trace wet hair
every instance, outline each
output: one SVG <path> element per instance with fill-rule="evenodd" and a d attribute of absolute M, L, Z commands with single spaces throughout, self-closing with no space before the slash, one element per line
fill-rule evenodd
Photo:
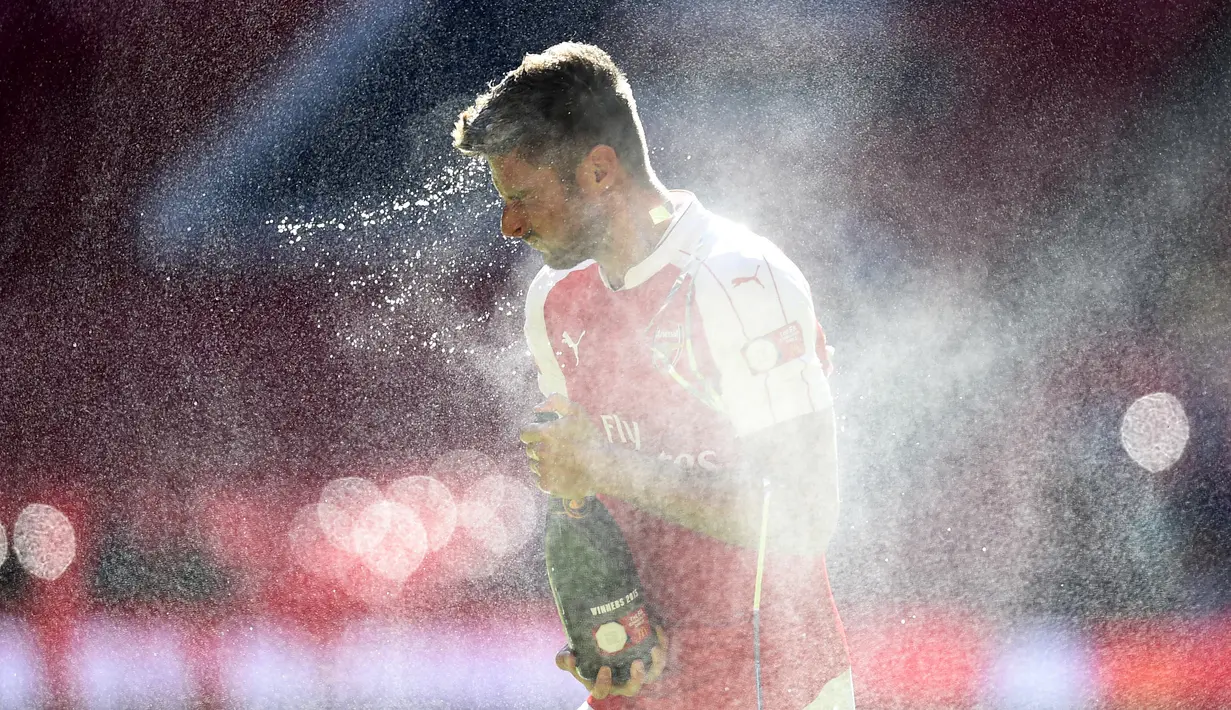
<path fill-rule="evenodd" d="M 566 41 L 537 54 L 525 55 L 521 65 L 507 74 L 459 115 L 453 131 L 454 146 L 467 156 L 504 156 L 516 151 L 519 158 L 535 165 L 554 167 L 560 175 L 570 175 L 596 145 L 611 146 L 626 171 L 636 180 L 649 185 L 655 181 L 649 164 L 643 130 L 628 80 L 606 52 L 596 46 Z"/>

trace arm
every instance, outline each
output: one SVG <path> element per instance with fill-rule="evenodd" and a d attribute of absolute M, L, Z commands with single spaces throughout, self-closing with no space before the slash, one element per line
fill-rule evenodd
<path fill-rule="evenodd" d="M 737 546 L 758 546 L 765 478 L 769 480 L 771 491 L 768 542 L 775 551 L 788 554 L 823 555 L 836 526 L 838 506 L 833 408 L 801 416 L 740 437 L 740 461 L 722 474 L 685 468 L 644 453 L 608 443 L 579 406 L 556 394 L 542 406 L 564 415 L 557 421 L 529 425 L 521 433 L 541 488 L 555 496 L 580 498 L 597 492 L 614 497 L 677 524 Z"/>
<path fill-rule="evenodd" d="M 805 415 L 740 438 L 740 461 L 725 475 L 686 469 L 631 449 L 607 445 L 597 459 L 593 475 L 596 491 L 620 499 L 677 524 L 738 546 L 754 547 L 758 545 L 764 492 L 763 479 L 768 479 L 771 492 L 768 539 L 771 548 L 781 553 L 817 555 L 823 554 L 836 527 L 838 505 L 833 409 L 820 412 Z"/>

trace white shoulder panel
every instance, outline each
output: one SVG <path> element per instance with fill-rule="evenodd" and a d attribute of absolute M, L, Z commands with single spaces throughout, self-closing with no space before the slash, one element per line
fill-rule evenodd
<path fill-rule="evenodd" d="M 546 299 L 552 288 L 572 270 L 557 270 L 544 266 L 533 279 L 527 291 L 526 302 L 524 332 L 529 350 L 535 362 L 538 374 L 537 380 L 540 391 L 546 397 L 553 393 L 558 393 L 567 397 L 567 389 L 563 373 L 550 342 L 546 327 L 545 310 Z"/>
<path fill-rule="evenodd" d="M 714 245 L 697 274 L 695 282 L 696 302 L 710 350 L 721 377 L 719 386 L 725 410 L 741 436 L 793 418 L 833 406 L 824 368 L 816 352 L 818 326 L 809 286 L 799 269 L 771 242 L 722 218 L 716 218 L 710 228 L 716 230 Z"/>

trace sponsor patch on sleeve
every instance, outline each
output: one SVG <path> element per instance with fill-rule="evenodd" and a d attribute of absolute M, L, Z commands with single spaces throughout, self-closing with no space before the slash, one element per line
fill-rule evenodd
<path fill-rule="evenodd" d="M 802 356 L 807 352 L 800 324 L 796 321 L 786 325 L 761 337 L 749 341 L 743 348 L 744 358 L 753 372 L 758 374 L 767 372 L 785 363 Z"/>

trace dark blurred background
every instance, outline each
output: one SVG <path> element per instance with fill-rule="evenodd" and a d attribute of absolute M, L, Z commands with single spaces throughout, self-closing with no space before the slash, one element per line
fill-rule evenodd
<path fill-rule="evenodd" d="M 603 45 L 630 76 L 660 178 L 778 242 L 806 273 L 836 358 L 843 518 L 828 564 L 854 658 L 862 707 L 1224 707 L 1230 704 L 1231 540 L 1231 7 L 1217 1 L 881 2 L 484 3 L 309 0 L 8 2 L 0 7 L 0 517 L 0 707 L 574 707 L 582 698 L 549 660 L 561 641 L 536 542 L 542 502 L 517 465 L 516 429 L 537 397 L 521 337 L 521 298 L 538 260 L 498 236 L 498 203 L 483 166 L 453 155 L 448 134 L 455 114 L 526 54 L 569 38 Z M 340 510 L 350 526 L 406 476 L 433 477 L 452 497 L 419 516 L 457 517 L 451 538 L 402 574 L 332 538 L 324 510 Z"/>

